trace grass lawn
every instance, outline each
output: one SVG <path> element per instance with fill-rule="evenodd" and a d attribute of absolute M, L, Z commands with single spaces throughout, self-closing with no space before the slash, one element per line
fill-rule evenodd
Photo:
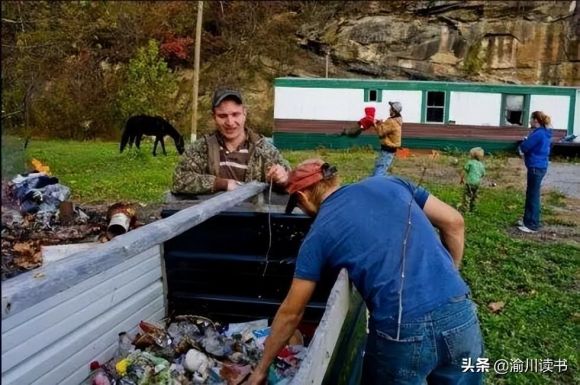
<path fill-rule="evenodd" d="M 466 214 L 466 250 L 462 275 L 469 283 L 479 310 L 486 347 L 486 355 L 492 363 L 500 359 L 524 361 L 534 359 L 567 360 L 568 370 L 562 373 L 529 373 L 487 374 L 487 384 L 580 384 L 578 365 L 580 308 L 579 275 L 580 248 L 575 243 L 555 242 L 543 242 L 540 238 L 514 236 L 509 230 L 523 211 L 523 189 L 513 184 L 498 183 L 497 187 L 484 188 L 475 214 Z M 173 172 L 178 156 L 172 143 L 167 143 L 168 156 L 151 156 L 151 143 L 144 143 L 141 152 L 132 151 L 119 154 L 118 143 L 100 142 L 76 142 L 32 140 L 26 152 L 27 159 L 35 158 L 50 166 L 52 174 L 72 190 L 72 199 L 78 203 L 112 203 L 122 200 L 145 203 L 159 203 L 164 192 L 169 189 Z M 459 176 L 449 171 L 449 161 L 456 166 L 457 171 L 465 160 L 465 155 L 454 153 L 454 157 L 397 159 L 394 172 L 417 181 L 425 164 L 427 176 L 421 181 L 428 189 L 449 203 L 454 204 L 460 200 L 461 189 L 458 184 Z M 337 165 L 345 182 L 353 182 L 369 174 L 373 164 L 374 152 L 367 150 L 333 151 L 320 150 L 316 151 L 291 151 L 283 153 L 293 165 L 311 156 L 318 155 Z M 489 157 L 486 161 L 490 176 L 504 171 L 507 160 L 501 157 Z M 506 305 L 495 315 L 488 308 L 488 303 L 501 301 Z M 552 193 L 546 198 L 562 206 L 566 204 L 561 196 Z"/>

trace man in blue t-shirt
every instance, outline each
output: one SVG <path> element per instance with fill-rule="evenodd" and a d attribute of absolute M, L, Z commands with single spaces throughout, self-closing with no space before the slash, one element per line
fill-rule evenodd
<path fill-rule="evenodd" d="M 277 313 L 271 327 L 271 335 L 266 341 L 264 355 L 250 379 L 249 384 L 263 384 L 269 365 L 295 331 L 323 269 L 347 269 L 350 278 L 366 302 L 370 315 L 368 336 L 361 384 L 482 384 L 482 373 L 462 370 L 466 362 L 476 363 L 483 353 L 483 342 L 474 303 L 470 299 L 470 291 L 458 271 L 464 248 L 464 223 L 461 214 L 423 189 L 399 178 L 379 176 L 341 187 L 336 170 L 318 158 L 304 162 L 291 172 L 287 189 L 290 195 L 288 213 L 297 205 L 315 220 L 300 249 L 296 264 L 295 276 L 288 294 Z"/>

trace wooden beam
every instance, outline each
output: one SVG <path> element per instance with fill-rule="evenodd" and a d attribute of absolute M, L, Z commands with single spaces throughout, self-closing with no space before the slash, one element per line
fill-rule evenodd
<path fill-rule="evenodd" d="M 169 240 L 222 211 L 226 210 L 248 199 L 265 190 L 266 183 L 251 182 L 229 192 L 224 193 L 196 205 L 182 210 L 167 218 L 159 220 L 114 238 L 109 242 L 98 245 L 92 250 L 77 252 L 65 259 L 54 262 L 2 282 L 2 319 L 28 308 L 50 297 L 114 266 L 119 264 L 148 249 Z"/>

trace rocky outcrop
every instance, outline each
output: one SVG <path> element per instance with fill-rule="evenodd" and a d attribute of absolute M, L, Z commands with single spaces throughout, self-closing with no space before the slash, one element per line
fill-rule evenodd
<path fill-rule="evenodd" d="M 580 1 L 506 1 L 502 2 L 482 1 L 416 1 L 395 9 L 392 2 L 368 2 L 364 14 L 339 16 L 328 21 L 303 25 L 298 32 L 302 45 L 320 55 L 330 53 L 333 64 L 353 74 L 398 79 L 468 80 L 490 82 L 504 82 L 520 84 L 544 84 L 580 86 Z"/>

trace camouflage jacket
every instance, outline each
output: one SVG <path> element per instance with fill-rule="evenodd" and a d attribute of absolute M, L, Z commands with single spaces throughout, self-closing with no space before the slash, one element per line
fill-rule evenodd
<path fill-rule="evenodd" d="M 219 171 L 219 144 L 215 133 L 199 139 L 190 146 L 182 156 L 174 172 L 171 192 L 178 194 L 205 194 L 214 193 L 214 184 Z M 244 182 L 257 181 L 266 183 L 266 174 L 271 166 L 275 164 L 280 164 L 290 171 L 289 163 L 283 158 L 279 151 L 262 136 L 246 130 L 249 140 L 249 160 Z"/>

